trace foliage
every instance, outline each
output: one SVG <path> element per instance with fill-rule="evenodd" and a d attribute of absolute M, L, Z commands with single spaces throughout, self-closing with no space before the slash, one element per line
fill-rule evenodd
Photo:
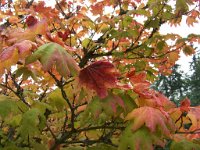
<path fill-rule="evenodd" d="M 177 34 L 160 34 L 160 28 L 167 23 L 173 26 L 178 26 L 183 18 L 186 17 L 186 25 L 191 26 L 197 22 L 200 14 L 198 9 L 199 1 L 193 0 L 178 0 L 174 1 L 162 0 L 135 1 L 129 0 L 90 0 L 87 4 L 82 0 L 73 1 L 57 0 L 53 7 L 46 6 L 45 1 L 38 2 L 22 0 L 18 1 L 2 0 L 0 4 L 1 8 L 0 13 L 1 24 L 0 29 L 0 129 L 0 149 L 52 149 L 87 149 L 140 150 L 164 148 L 167 144 L 172 149 L 188 148 L 192 150 L 199 149 L 200 107 L 191 107 L 189 99 L 184 99 L 178 107 L 161 93 L 150 88 L 152 83 L 160 73 L 164 75 L 169 75 L 173 66 L 179 58 L 179 54 L 182 50 L 188 56 L 195 52 L 192 43 L 200 42 L 200 35 L 193 34 L 183 37 Z M 176 2 L 175 6 L 170 4 Z"/>

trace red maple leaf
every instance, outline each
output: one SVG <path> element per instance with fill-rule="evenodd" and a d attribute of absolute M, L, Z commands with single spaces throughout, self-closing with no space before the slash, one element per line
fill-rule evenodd
<path fill-rule="evenodd" d="M 107 89 L 110 88 L 114 88 L 118 86 L 117 83 L 117 78 L 119 75 L 119 74 L 116 70 L 113 64 L 109 62 L 103 61 L 98 61 L 94 63 L 81 70 L 79 76 L 79 80 L 80 84 L 84 85 L 88 89 L 96 91 L 100 98 L 105 98 L 108 94 Z"/>
<path fill-rule="evenodd" d="M 62 38 L 63 41 L 65 41 L 68 37 L 71 32 L 68 28 L 64 33 L 59 31 L 57 34 L 58 34 L 58 37 Z"/>
<path fill-rule="evenodd" d="M 38 21 L 34 16 L 28 16 L 26 20 L 26 23 L 28 27 L 35 25 Z"/>
<path fill-rule="evenodd" d="M 191 104 L 189 99 L 187 98 L 186 98 L 180 102 L 180 110 L 183 112 L 188 112 L 190 109 L 190 104 Z"/>

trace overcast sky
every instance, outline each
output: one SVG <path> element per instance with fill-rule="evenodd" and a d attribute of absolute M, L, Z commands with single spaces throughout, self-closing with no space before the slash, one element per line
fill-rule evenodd
<path fill-rule="evenodd" d="M 161 27 L 160 31 L 162 34 L 171 33 L 176 33 L 182 36 L 183 37 L 188 37 L 186 36 L 192 33 L 196 34 L 200 34 L 200 22 L 195 24 L 193 25 L 195 26 L 188 27 L 186 23 L 186 19 L 185 16 L 182 20 L 181 25 L 176 27 L 174 26 L 171 27 L 170 25 L 166 24 Z M 177 63 L 181 65 L 181 71 L 182 69 L 185 73 L 189 73 L 190 70 L 189 69 L 190 62 L 192 61 L 192 56 L 186 56 L 182 53 L 180 58 L 178 62 Z M 200 45 L 195 45 L 197 48 L 198 46 L 197 50 L 200 50 Z"/>

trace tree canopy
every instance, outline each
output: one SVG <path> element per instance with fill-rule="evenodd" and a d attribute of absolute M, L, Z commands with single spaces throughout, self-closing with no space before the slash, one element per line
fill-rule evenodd
<path fill-rule="evenodd" d="M 173 150 L 185 149 L 190 150 L 200 150 L 199 138 L 200 122 L 200 107 L 191 107 L 188 97 L 181 101 L 178 107 L 164 95 L 157 91 L 150 88 L 152 83 L 157 78 L 158 74 L 169 75 L 181 52 L 187 55 L 195 54 L 195 48 L 191 45 L 200 43 L 200 35 L 194 33 L 184 37 L 174 33 L 160 34 L 160 28 L 166 24 L 178 27 L 184 17 L 188 26 L 193 27 L 194 23 L 198 23 L 200 14 L 198 0 L 134 0 L 55 0 L 55 6 L 46 6 L 50 1 L 19 0 L 13 1 L 0 0 L 0 15 L 1 22 L 0 29 L 0 131 L 0 149 L 48 149 L 52 150 L 71 149 L 104 150 L 108 149 L 119 150 L 140 150 L 163 149 L 168 145 Z"/>

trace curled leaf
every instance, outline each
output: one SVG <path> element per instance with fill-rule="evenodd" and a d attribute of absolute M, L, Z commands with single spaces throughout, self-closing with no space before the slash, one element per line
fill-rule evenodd
<path fill-rule="evenodd" d="M 60 45 L 56 43 L 48 43 L 39 47 L 31 56 L 26 59 L 26 64 L 29 64 L 35 62 L 36 60 L 40 60 L 41 63 L 44 71 L 50 71 L 54 65 L 56 66 L 56 70 L 63 76 L 67 79 L 69 75 L 73 75 L 74 76 L 78 74 L 79 70 L 79 68 L 76 62 L 70 54 Z"/>

